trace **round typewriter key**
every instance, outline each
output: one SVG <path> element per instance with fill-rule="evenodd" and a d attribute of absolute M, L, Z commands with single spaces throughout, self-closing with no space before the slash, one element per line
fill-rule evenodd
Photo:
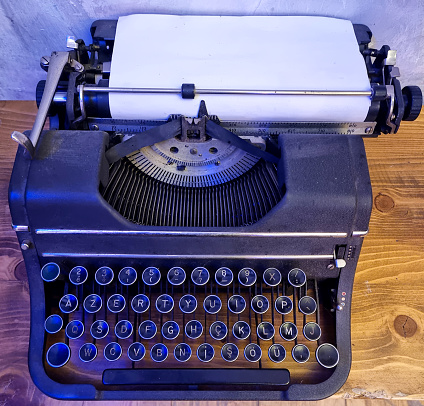
<path fill-rule="evenodd" d="M 148 310 L 148 309 L 150 305 L 150 301 L 148 297 L 146 295 L 142 294 L 138 294 L 132 299 L 131 304 L 132 309 L 137 313 L 142 313 Z"/>
<path fill-rule="evenodd" d="M 148 267 L 143 271 L 142 275 L 142 279 L 145 284 L 149 286 L 151 286 L 155 285 L 159 282 L 161 278 L 161 274 L 158 268 L 154 267 Z"/>
<path fill-rule="evenodd" d="M 185 362 L 189 360 L 191 356 L 192 351 L 189 345 L 185 343 L 179 343 L 174 349 L 174 356 L 177 361 L 181 362 Z"/>
<path fill-rule="evenodd" d="M 191 295 L 187 294 L 187 295 L 182 296 L 179 302 L 179 306 L 182 312 L 185 313 L 192 313 L 196 310 L 197 306 L 197 301 L 195 297 Z"/>
<path fill-rule="evenodd" d="M 170 312 L 173 308 L 174 307 L 174 303 L 173 299 L 170 295 L 166 294 L 161 294 L 156 300 L 156 309 L 161 313 L 166 313 Z"/>
<path fill-rule="evenodd" d="M 121 269 L 118 275 L 118 279 L 120 283 L 127 286 L 131 285 L 135 283 L 137 279 L 137 272 L 134 268 L 130 267 L 123 267 L 125 268 Z"/>
<path fill-rule="evenodd" d="M 43 266 L 41 270 L 41 277 L 44 281 L 49 282 L 51 282 L 55 280 L 59 277 L 60 273 L 60 268 L 58 264 L 51 262 L 53 263 L 48 263 Z"/>
<path fill-rule="evenodd" d="M 46 354 L 46 359 L 48 364 L 53 367 L 56 368 L 64 366 L 69 360 L 71 355 L 70 348 L 64 343 L 54 343 L 48 350 Z"/>
<path fill-rule="evenodd" d="M 97 320 L 91 325 L 90 332 L 93 338 L 97 339 L 101 339 L 107 336 L 107 335 L 109 331 L 109 326 L 107 322 L 103 320 Z"/>
<path fill-rule="evenodd" d="M 281 296 L 276 299 L 275 304 L 275 308 L 278 313 L 283 314 L 288 314 L 292 311 L 293 307 L 293 305 L 292 301 L 289 297 L 285 296 Z"/>
<path fill-rule="evenodd" d="M 248 338 L 250 334 L 250 327 L 248 323 L 244 321 L 237 321 L 233 326 L 232 330 L 233 334 L 234 337 L 240 340 L 242 340 Z"/>
<path fill-rule="evenodd" d="M 316 310 L 317 308 L 317 304 L 313 297 L 307 296 L 303 296 L 299 301 L 298 306 L 300 311 L 304 314 L 308 315 L 313 314 Z"/>
<path fill-rule="evenodd" d="M 265 340 L 269 340 L 273 338 L 275 334 L 275 330 L 273 325 L 269 322 L 261 322 L 257 327 L 257 334 L 260 339 Z"/>
<path fill-rule="evenodd" d="M 149 320 L 144 320 L 140 325 L 138 330 L 139 332 L 140 337 L 144 339 L 149 339 L 153 338 L 156 334 L 157 333 L 157 329 L 156 325 L 153 321 Z"/>
<path fill-rule="evenodd" d="M 54 314 L 55 315 L 50 315 L 45 321 L 44 325 L 46 332 L 52 334 L 56 333 L 62 329 L 63 325 L 63 320 L 61 316 Z"/>
<path fill-rule="evenodd" d="M 134 362 L 139 361 L 143 359 L 146 353 L 145 348 L 142 344 L 138 342 L 134 342 L 128 347 L 127 354 L 129 359 Z"/>
<path fill-rule="evenodd" d="M 286 351 L 284 347 L 280 344 L 274 344 L 269 348 L 268 353 L 269 359 L 273 362 L 278 363 L 282 362 L 285 359 L 286 355 Z"/>
<path fill-rule="evenodd" d="M 221 309 L 222 305 L 221 299 L 218 296 L 214 295 L 209 295 L 204 299 L 203 306 L 206 312 L 210 314 L 214 314 L 218 313 Z"/>
<path fill-rule="evenodd" d="M 199 286 L 205 285 L 209 280 L 210 276 L 209 272 L 206 268 L 202 267 L 197 267 L 192 271 L 191 278 L 193 282 L 193 283 Z"/>
<path fill-rule="evenodd" d="M 279 270 L 275 268 L 270 268 L 266 269 L 263 275 L 263 279 L 265 283 L 269 286 L 276 286 L 281 283 L 282 278 L 281 274 Z"/>
<path fill-rule="evenodd" d="M 225 343 L 221 350 L 221 355 L 224 360 L 228 362 L 232 362 L 235 361 L 238 357 L 239 353 L 239 349 L 238 348 L 235 344 L 231 343 Z"/>
<path fill-rule="evenodd" d="M 252 299 L 251 304 L 251 306 L 254 311 L 255 312 L 261 314 L 265 313 L 269 308 L 269 304 L 268 300 L 265 296 L 261 295 L 257 295 Z"/>
<path fill-rule="evenodd" d="M 319 339 L 321 335 L 321 329 L 319 325 L 317 323 L 313 322 L 308 322 L 310 323 L 306 323 L 303 329 L 303 333 L 305 337 L 306 338 L 311 341 L 315 341 Z"/>
<path fill-rule="evenodd" d="M 96 271 L 95 276 L 95 278 L 96 282 L 100 285 L 107 285 L 111 283 L 114 277 L 114 274 L 112 269 L 108 267 L 104 266 L 105 267 L 101 267 Z"/>
<path fill-rule="evenodd" d="M 246 302 L 244 298 L 242 296 L 238 295 L 234 295 L 229 298 L 228 303 L 228 307 L 231 312 L 237 314 L 241 313 L 245 310 L 246 306 Z"/>
<path fill-rule="evenodd" d="M 316 359 L 320 365 L 326 368 L 333 368 L 338 364 L 339 360 L 339 353 L 337 349 L 332 344 L 324 343 L 319 346 L 316 351 Z"/>
<path fill-rule="evenodd" d="M 104 349 L 104 357 L 109 361 L 115 361 L 119 359 L 122 354 L 122 349 L 120 345 L 116 342 L 111 342 L 106 345 Z"/>
<path fill-rule="evenodd" d="M 168 271 L 167 278 L 170 284 L 175 285 L 180 285 L 184 282 L 186 278 L 186 274 L 183 268 L 179 267 L 173 267 Z"/>
<path fill-rule="evenodd" d="M 298 268 L 293 268 L 288 274 L 288 280 L 291 285 L 295 287 L 300 287 L 304 285 L 306 281 L 306 276 L 303 270 L 302 270 Z"/>
<path fill-rule="evenodd" d="M 280 327 L 280 334 L 283 339 L 287 341 L 291 341 L 295 339 L 297 337 L 297 333 L 298 333 L 296 325 L 291 322 L 284 322 Z"/>
<path fill-rule="evenodd" d="M 89 313 L 95 313 L 99 311 L 101 309 L 102 305 L 102 301 L 101 297 L 96 294 L 89 294 L 85 299 L 83 303 L 83 306 L 85 310 Z"/>
<path fill-rule="evenodd" d="M 179 328 L 178 324 L 174 321 L 166 321 L 162 326 L 161 330 L 162 334 L 163 337 L 169 340 L 175 339 L 179 334 Z"/>
<path fill-rule="evenodd" d="M 197 320 L 190 320 L 190 321 L 186 323 L 185 329 L 185 333 L 188 338 L 195 339 L 199 338 L 202 334 L 203 330 L 203 325 Z"/>
<path fill-rule="evenodd" d="M 131 323 L 127 320 L 120 320 L 115 326 L 115 334 L 118 338 L 123 339 L 130 337 L 133 331 L 133 327 Z"/>
<path fill-rule="evenodd" d="M 245 347 L 244 351 L 244 355 L 247 360 L 251 362 L 255 362 L 259 361 L 262 355 L 262 353 L 261 349 L 258 345 L 254 343 L 250 343 Z"/>
<path fill-rule="evenodd" d="M 69 279 L 72 284 L 77 285 L 83 284 L 87 279 L 88 277 L 88 273 L 87 269 L 81 266 L 76 266 L 70 271 L 69 275 Z"/>
<path fill-rule="evenodd" d="M 221 286 L 228 286 L 233 280 L 233 273 L 230 269 L 225 267 L 221 267 L 216 271 L 215 275 L 215 279 L 217 283 Z"/>
<path fill-rule="evenodd" d="M 251 286 L 256 282 L 257 278 L 256 272 L 253 269 L 249 268 L 243 268 L 238 274 L 238 279 L 241 284 L 245 286 Z"/>
<path fill-rule="evenodd" d="M 304 363 L 308 361 L 310 356 L 310 354 L 309 350 L 305 345 L 301 344 L 298 344 L 293 347 L 292 352 L 292 356 L 295 361 L 299 363 Z"/>
<path fill-rule="evenodd" d="M 227 332 L 228 333 L 226 324 L 221 321 L 216 321 L 211 324 L 209 330 L 210 335 L 213 339 L 217 340 L 221 340 L 223 339 L 227 336 Z"/>
<path fill-rule="evenodd" d="M 110 311 L 114 313 L 118 313 L 122 311 L 125 307 L 126 303 L 125 299 L 122 295 L 118 294 L 112 294 L 114 295 L 110 296 L 107 302 L 107 306 Z"/>
<path fill-rule="evenodd" d="M 97 354 L 97 348 L 94 344 L 90 343 L 85 343 L 80 347 L 79 354 L 79 358 L 84 362 L 90 362 L 94 360 L 96 358 Z"/>
<path fill-rule="evenodd" d="M 197 352 L 197 356 L 200 361 L 205 362 L 209 362 L 213 359 L 214 355 L 214 349 L 211 345 L 207 343 L 203 343 L 198 347 Z"/>
<path fill-rule="evenodd" d="M 76 310 L 78 306 L 78 301 L 76 297 L 72 294 L 67 294 L 62 297 L 59 302 L 59 306 L 60 310 L 64 313 L 70 313 Z"/>
<path fill-rule="evenodd" d="M 80 337 L 81 337 L 84 332 L 84 326 L 82 322 L 78 320 L 72 320 L 74 321 L 70 321 L 66 327 L 65 332 L 67 337 L 71 339 L 76 339 Z"/>
<path fill-rule="evenodd" d="M 150 354 L 153 361 L 158 362 L 164 362 L 168 355 L 168 351 L 167 347 L 164 344 L 160 343 L 156 343 L 151 349 Z"/>

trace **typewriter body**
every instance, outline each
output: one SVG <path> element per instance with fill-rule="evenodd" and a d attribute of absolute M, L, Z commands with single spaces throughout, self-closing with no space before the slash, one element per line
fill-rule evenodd
<path fill-rule="evenodd" d="M 11 135 L 20 143 L 8 193 L 12 217 L 25 261 L 30 286 L 31 302 L 30 373 L 38 388 L 52 397 L 72 399 L 178 399 L 313 400 L 330 396 L 344 384 L 351 366 L 350 314 L 353 280 L 363 238 L 367 232 L 372 203 L 372 192 L 362 137 L 396 132 L 402 119 L 411 121 L 419 115 L 422 99 L 418 87 L 400 88 L 393 52 L 386 46 L 378 50 L 368 48 L 372 34 L 366 26 L 354 25 L 360 51 L 364 57 L 372 86 L 370 111 L 364 123 L 260 123 L 221 121 L 201 102 L 196 119 L 173 115 L 167 120 L 112 120 L 108 105 L 108 71 L 113 50 L 116 21 L 102 21 L 92 24 L 92 45 L 70 40 L 71 52 L 56 53 L 40 62 L 48 73 L 47 82 L 38 84 L 39 110 L 32 133 Z M 182 97 L 194 97 L 194 85 L 182 85 Z M 48 115 L 51 130 L 41 131 Z M 196 161 L 199 151 L 204 157 Z"/>

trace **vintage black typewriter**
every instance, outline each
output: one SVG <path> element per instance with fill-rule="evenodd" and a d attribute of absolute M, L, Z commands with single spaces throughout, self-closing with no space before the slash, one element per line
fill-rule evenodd
<path fill-rule="evenodd" d="M 19 144 L 9 190 L 11 215 L 26 264 L 31 296 L 30 373 L 38 388 L 52 397 L 71 399 L 239 399 L 286 400 L 319 399 L 335 393 L 347 379 L 351 362 L 350 335 L 350 311 L 353 281 L 361 245 L 367 232 L 372 203 L 372 193 L 362 137 L 396 132 L 401 120 L 414 120 L 421 110 L 422 98 L 418 86 L 400 87 L 394 53 L 387 45 L 379 49 L 370 49 L 371 31 L 364 25 L 354 25 L 357 41 L 369 74 L 371 103 L 367 119 L 361 123 L 244 122 L 220 121 L 199 97 L 199 113 L 194 119 L 174 114 L 162 120 L 127 120 L 110 118 L 108 94 L 114 91 L 161 92 L 169 89 L 113 89 L 108 86 L 110 63 L 114 45 L 116 22 L 102 20 L 91 25 L 92 45 L 70 39 L 71 52 L 56 52 L 40 61 L 48 77 L 36 87 L 39 109 L 33 130 L 25 134 L 14 132 L 12 136 Z M 191 99 L 203 92 L 193 84 L 182 84 L 181 97 Z M 42 131 L 46 117 L 50 117 L 50 130 Z M 297 92 L 278 90 L 282 97 Z"/>

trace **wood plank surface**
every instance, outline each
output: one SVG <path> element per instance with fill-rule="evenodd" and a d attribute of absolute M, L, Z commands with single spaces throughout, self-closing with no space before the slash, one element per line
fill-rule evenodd
<path fill-rule="evenodd" d="M 332 398 L 321 402 L 297 402 L 303 405 L 344 405 L 365 406 L 374 405 L 419 406 L 424 398 L 424 155 L 424 114 L 415 122 L 402 124 L 401 129 L 397 135 L 385 135 L 365 141 L 374 195 L 374 205 L 370 225 L 370 233 L 365 239 L 355 278 L 352 313 L 352 346 L 353 362 L 350 375 L 344 387 Z M 0 405 L 99 405 L 100 402 L 61 402 L 46 397 L 35 387 L 30 378 L 27 365 L 27 354 L 29 331 L 29 291 L 21 255 L 14 233 L 10 227 L 11 221 L 7 201 L 8 183 L 17 145 L 9 138 L 13 130 L 23 131 L 31 128 L 36 112 L 35 102 L 0 101 L 0 349 Z M 200 406 L 258 405 L 262 406 L 283 405 L 285 402 L 120 402 L 119 405 Z M 103 404 L 117 404 L 112 402 L 101 402 Z"/>

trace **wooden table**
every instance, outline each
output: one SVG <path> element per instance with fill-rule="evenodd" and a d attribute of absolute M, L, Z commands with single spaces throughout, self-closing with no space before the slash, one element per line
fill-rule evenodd
<path fill-rule="evenodd" d="M 410 400 L 408 402 L 386 401 L 387 405 L 400 404 L 419 405 L 411 400 L 424 399 L 424 114 L 415 122 L 402 124 L 401 129 L 397 135 L 382 135 L 375 139 L 365 139 L 374 197 L 374 204 L 369 233 L 365 240 L 355 278 L 352 313 L 352 336 L 353 362 L 350 375 L 345 385 L 332 399 L 322 402 L 326 405 L 351 403 L 347 399 L 360 397 L 363 401 L 353 401 L 354 405 L 367 404 L 373 398 Z M 1 210 L 0 225 L 0 405 L 49 405 L 60 403 L 49 399 L 36 389 L 29 376 L 27 362 L 29 327 L 29 294 L 25 269 L 15 235 L 10 226 L 11 222 L 7 201 L 7 190 L 16 147 L 9 137 L 13 130 L 21 131 L 32 128 L 36 109 L 35 102 L 0 101 L 0 206 Z M 206 404 L 232 405 L 238 402 L 157 402 L 160 406 Z M 156 402 L 123 402 L 127 405 L 152 405 Z M 100 403 L 88 402 L 68 402 L 74 406 Z M 243 405 L 258 405 L 258 402 L 244 402 Z M 262 406 L 270 402 L 259 402 Z"/>

